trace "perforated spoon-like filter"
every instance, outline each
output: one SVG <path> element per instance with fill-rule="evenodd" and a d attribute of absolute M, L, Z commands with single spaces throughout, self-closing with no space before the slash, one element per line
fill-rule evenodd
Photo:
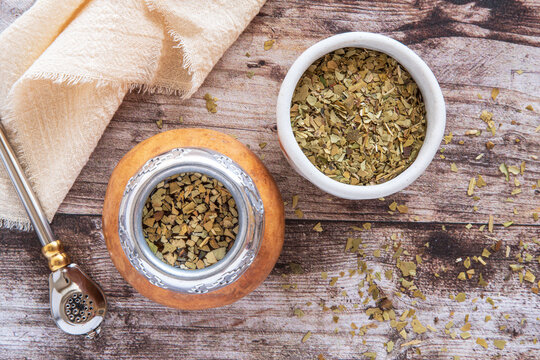
<path fill-rule="evenodd" d="M 5 135 L 3 128 L 0 123 L 0 157 L 13 184 L 28 214 L 30 220 L 43 246 L 42 252 L 48 260 L 51 272 L 49 279 L 51 313 L 57 325 L 65 332 L 75 335 L 85 335 L 92 338 L 99 334 L 101 324 L 107 311 L 107 304 L 105 296 L 98 284 L 91 279 L 75 264 L 71 264 L 67 255 L 63 250 L 62 244 L 55 239 L 42 208 L 27 179 Z"/>
<path fill-rule="evenodd" d="M 50 274 L 49 281 L 51 309 L 51 313 L 58 326 L 67 333 L 79 335 L 85 334 L 89 337 L 93 337 L 99 334 L 100 330 L 100 325 L 104 318 L 107 306 L 106 299 L 98 285 L 84 273 L 80 269 L 76 264 L 71 264 Z"/>
<path fill-rule="evenodd" d="M 94 317 L 93 304 L 93 300 L 89 300 L 89 296 L 78 291 L 74 291 L 63 298 L 61 308 L 64 314 L 68 319 L 69 323 L 77 323 L 75 324 L 83 323 L 83 324 L 89 321 Z"/>

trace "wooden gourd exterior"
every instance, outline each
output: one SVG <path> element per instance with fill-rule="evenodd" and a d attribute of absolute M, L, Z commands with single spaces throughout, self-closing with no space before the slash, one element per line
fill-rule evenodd
<path fill-rule="evenodd" d="M 125 155 L 113 171 L 108 185 L 103 208 L 103 231 L 112 261 L 125 280 L 144 296 L 163 305 L 188 310 L 211 308 L 227 305 L 238 300 L 252 291 L 265 280 L 274 266 L 280 254 L 284 238 L 284 205 L 279 191 L 270 173 L 256 155 L 240 142 L 228 135 L 212 130 L 191 128 L 167 131 L 154 136 L 140 143 Z M 119 208 L 125 187 L 128 181 L 149 159 L 175 148 L 198 147 L 214 150 L 228 156 L 243 168 L 252 178 L 262 198 L 265 211 L 265 224 L 261 247 L 253 263 L 239 279 L 226 287 L 203 294 L 187 294 L 161 288 L 153 285 L 131 265 L 121 246 L 118 231 Z"/>

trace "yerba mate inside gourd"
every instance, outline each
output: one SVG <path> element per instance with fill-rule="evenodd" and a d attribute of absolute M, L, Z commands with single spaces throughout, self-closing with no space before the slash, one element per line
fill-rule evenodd
<path fill-rule="evenodd" d="M 332 52 L 319 59 L 309 67 L 299 80 L 292 99 L 291 110 L 291 123 L 295 138 L 304 153 L 313 165 L 330 178 L 343 183 L 355 185 L 370 185 L 382 183 L 395 177 L 409 167 L 416 158 L 425 138 L 426 126 L 426 112 L 421 93 L 411 76 L 395 59 L 381 52 L 359 48 L 344 48 Z"/>
<path fill-rule="evenodd" d="M 223 184 L 217 180 L 201 173 L 181 173 L 170 177 L 159 183 L 146 200 L 143 210 L 142 228 L 145 239 L 152 252 L 160 259 L 168 264 L 179 268 L 192 270 L 205 268 L 214 264 L 223 259 L 234 243 L 239 228 L 237 207 L 233 197 Z"/>

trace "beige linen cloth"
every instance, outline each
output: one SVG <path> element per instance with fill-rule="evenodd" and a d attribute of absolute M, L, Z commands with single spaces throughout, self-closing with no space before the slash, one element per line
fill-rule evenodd
<path fill-rule="evenodd" d="M 134 89 L 147 91 L 173 93 L 187 98 L 197 90 L 218 60 L 258 12 L 265 0 L 39 0 L 0 35 L 0 117 L 9 138 L 50 221 L 88 159 L 109 122 L 127 92 Z M 29 222 L 4 169 L 0 165 L 0 226 L 12 228 L 29 229 Z"/>

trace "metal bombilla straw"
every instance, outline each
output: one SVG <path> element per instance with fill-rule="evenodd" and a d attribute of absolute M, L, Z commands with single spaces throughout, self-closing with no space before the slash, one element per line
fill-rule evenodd
<path fill-rule="evenodd" d="M 98 335 L 101 330 L 100 326 L 105 316 L 107 309 L 107 303 L 104 293 L 98 284 L 91 279 L 75 264 L 71 263 L 60 241 L 55 239 L 42 208 L 37 198 L 24 174 L 23 170 L 4 132 L 3 127 L 0 123 L 0 157 L 23 205 L 42 245 L 42 253 L 48 259 L 49 267 L 52 272 L 49 277 L 50 300 L 51 312 L 53 318 L 59 328 L 67 333 L 74 335 L 85 335 L 89 338 L 93 338 Z"/>

